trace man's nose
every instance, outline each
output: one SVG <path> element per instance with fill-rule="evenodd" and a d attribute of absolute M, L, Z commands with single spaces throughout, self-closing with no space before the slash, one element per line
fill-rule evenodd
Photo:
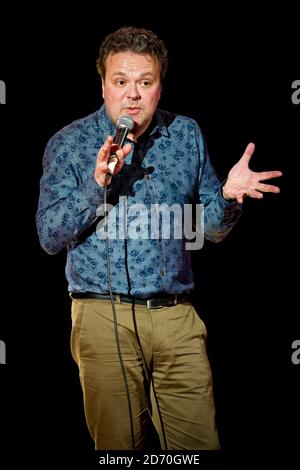
<path fill-rule="evenodd" d="M 133 100 L 136 100 L 140 99 L 140 95 L 137 84 L 133 83 L 130 83 L 127 90 L 127 97 Z"/>

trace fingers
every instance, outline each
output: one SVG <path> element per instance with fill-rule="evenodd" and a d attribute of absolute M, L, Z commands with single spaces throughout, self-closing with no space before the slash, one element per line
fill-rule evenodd
<path fill-rule="evenodd" d="M 254 152 L 255 148 L 255 144 L 253 143 L 249 143 L 246 148 L 244 153 L 241 159 L 245 162 L 248 163 L 249 163 L 250 159 Z"/>
<path fill-rule="evenodd" d="M 113 137 L 109 135 L 102 147 L 100 149 L 97 158 L 99 162 L 107 162 L 108 158 L 110 154 L 110 150 L 113 142 Z"/>
<path fill-rule="evenodd" d="M 258 182 L 255 189 L 262 192 L 278 193 L 280 192 L 280 188 L 278 186 L 269 184 L 260 183 L 260 181 L 263 181 L 271 179 L 282 176 L 282 172 L 280 171 L 269 171 L 265 172 L 262 172 L 258 174 Z"/>
<path fill-rule="evenodd" d="M 235 193 L 235 197 L 238 203 L 242 204 L 246 196 L 248 196 L 252 198 L 261 199 L 263 198 L 263 194 L 257 190 L 255 189 L 240 189 Z"/>
<path fill-rule="evenodd" d="M 274 185 L 264 184 L 259 183 L 256 189 L 262 192 L 280 193 L 280 188 Z"/>
<path fill-rule="evenodd" d="M 127 144 L 122 148 L 119 149 L 113 142 L 113 138 L 112 136 L 108 136 L 108 137 L 103 145 L 100 149 L 97 158 L 98 159 L 98 163 L 107 163 L 112 153 L 116 154 L 120 162 L 122 162 L 126 156 L 130 153 L 131 149 L 131 144 Z"/>
<path fill-rule="evenodd" d="M 260 172 L 259 175 L 259 181 L 263 181 L 274 178 L 282 176 L 282 172 L 280 171 L 267 171 L 265 172 Z"/>
<path fill-rule="evenodd" d="M 124 160 L 126 157 L 130 152 L 132 147 L 131 148 L 131 144 L 125 144 L 123 148 L 118 149 L 116 152 L 116 154 L 120 162 L 124 161 Z"/>
<path fill-rule="evenodd" d="M 262 184 L 258 184 L 256 188 L 250 189 L 242 189 L 237 191 L 235 195 L 235 197 L 238 203 L 242 203 L 246 196 L 256 199 L 260 199 L 264 198 L 262 193 L 278 193 L 280 192 L 280 188 L 276 186 L 272 185 Z"/>
<path fill-rule="evenodd" d="M 118 173 L 122 168 L 125 162 L 125 159 L 132 149 L 131 144 L 124 144 L 126 145 L 122 148 L 117 150 L 116 153 L 116 154 L 118 158 L 118 162 L 115 168 L 115 169 L 114 173 Z"/>
<path fill-rule="evenodd" d="M 125 156 L 126 156 L 131 152 L 132 148 L 131 144 L 130 143 L 126 144 L 123 148 L 123 149 Z"/>
<path fill-rule="evenodd" d="M 252 189 L 250 190 L 249 190 L 247 195 L 252 198 L 261 199 L 263 198 L 263 194 L 257 190 L 256 189 Z"/>
<path fill-rule="evenodd" d="M 238 191 L 235 196 L 238 203 L 242 204 L 245 196 L 247 196 L 245 195 L 247 194 L 242 191 Z"/>
<path fill-rule="evenodd" d="M 98 152 L 96 166 L 94 175 L 96 180 L 100 186 L 110 185 L 111 179 L 106 175 L 110 172 L 114 174 L 120 171 L 120 170 L 124 164 L 124 160 L 131 150 L 131 145 L 127 144 L 122 148 L 118 149 L 114 148 L 113 137 L 108 135 L 108 137 Z M 114 170 L 112 172 L 110 169 L 108 163 L 113 152 L 118 158 L 117 165 L 113 166 Z"/>

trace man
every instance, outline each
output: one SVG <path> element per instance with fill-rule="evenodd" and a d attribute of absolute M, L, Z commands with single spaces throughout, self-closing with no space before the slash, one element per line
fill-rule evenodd
<path fill-rule="evenodd" d="M 245 197 L 262 198 L 264 192 L 279 192 L 278 187 L 261 182 L 282 175 L 279 171 L 256 173 L 249 169 L 248 164 L 254 149 L 253 143 L 248 145 L 242 158 L 231 170 L 225 183 L 221 185 L 210 162 L 203 136 L 196 122 L 188 118 L 157 109 L 167 65 L 167 53 L 164 43 L 152 32 L 140 28 L 124 27 L 106 37 L 101 45 L 97 66 L 102 79 L 103 106 L 96 112 L 67 126 L 51 138 L 46 148 L 37 222 L 41 245 L 52 255 L 66 247 L 68 251 L 66 273 L 72 300 L 72 354 L 79 367 L 87 423 L 97 449 L 144 449 L 148 447 L 147 436 L 153 422 L 158 432 L 163 449 L 219 449 L 216 426 L 211 373 L 205 347 L 206 328 L 189 301 L 188 293 L 194 288 L 190 257 L 184 237 L 175 233 L 164 236 L 165 224 L 158 217 L 153 227 L 151 218 L 162 207 L 185 208 L 198 199 L 204 207 L 204 235 L 208 240 L 219 242 L 228 234 L 241 214 L 241 205 Z M 120 116 L 128 119 L 133 125 L 122 148 L 116 148 L 114 137 Z M 168 219 L 175 231 L 184 224 L 181 211 Z M 110 167 L 111 155 L 117 153 L 117 165 Z M 102 219 L 109 208 L 109 217 Z"/>

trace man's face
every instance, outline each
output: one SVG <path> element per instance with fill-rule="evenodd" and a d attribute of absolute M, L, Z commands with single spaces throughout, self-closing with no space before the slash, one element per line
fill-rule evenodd
<path fill-rule="evenodd" d="M 157 106 L 161 94 L 160 67 L 158 60 L 148 55 L 137 54 L 130 51 L 127 51 L 109 55 L 106 61 L 106 66 L 105 79 L 102 79 L 102 94 L 105 104 L 106 110 L 112 121 L 116 123 L 121 114 L 131 116 L 135 123 L 134 133 L 135 139 L 146 130 L 150 123 Z"/>

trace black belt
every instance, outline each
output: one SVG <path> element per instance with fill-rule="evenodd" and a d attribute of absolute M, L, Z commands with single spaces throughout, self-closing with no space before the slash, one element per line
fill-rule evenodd
<path fill-rule="evenodd" d="M 146 299 L 138 298 L 121 294 L 113 294 L 113 298 L 115 302 L 120 303 L 129 303 L 134 304 L 143 305 L 150 309 L 153 308 L 157 308 L 174 306 L 180 303 L 189 302 L 188 295 L 186 294 L 182 294 L 174 295 L 166 294 L 162 296 L 159 296 Z M 108 294 L 100 294 L 89 292 L 82 292 L 80 293 L 70 293 L 71 298 L 105 300 L 111 300 L 110 295 Z"/>

